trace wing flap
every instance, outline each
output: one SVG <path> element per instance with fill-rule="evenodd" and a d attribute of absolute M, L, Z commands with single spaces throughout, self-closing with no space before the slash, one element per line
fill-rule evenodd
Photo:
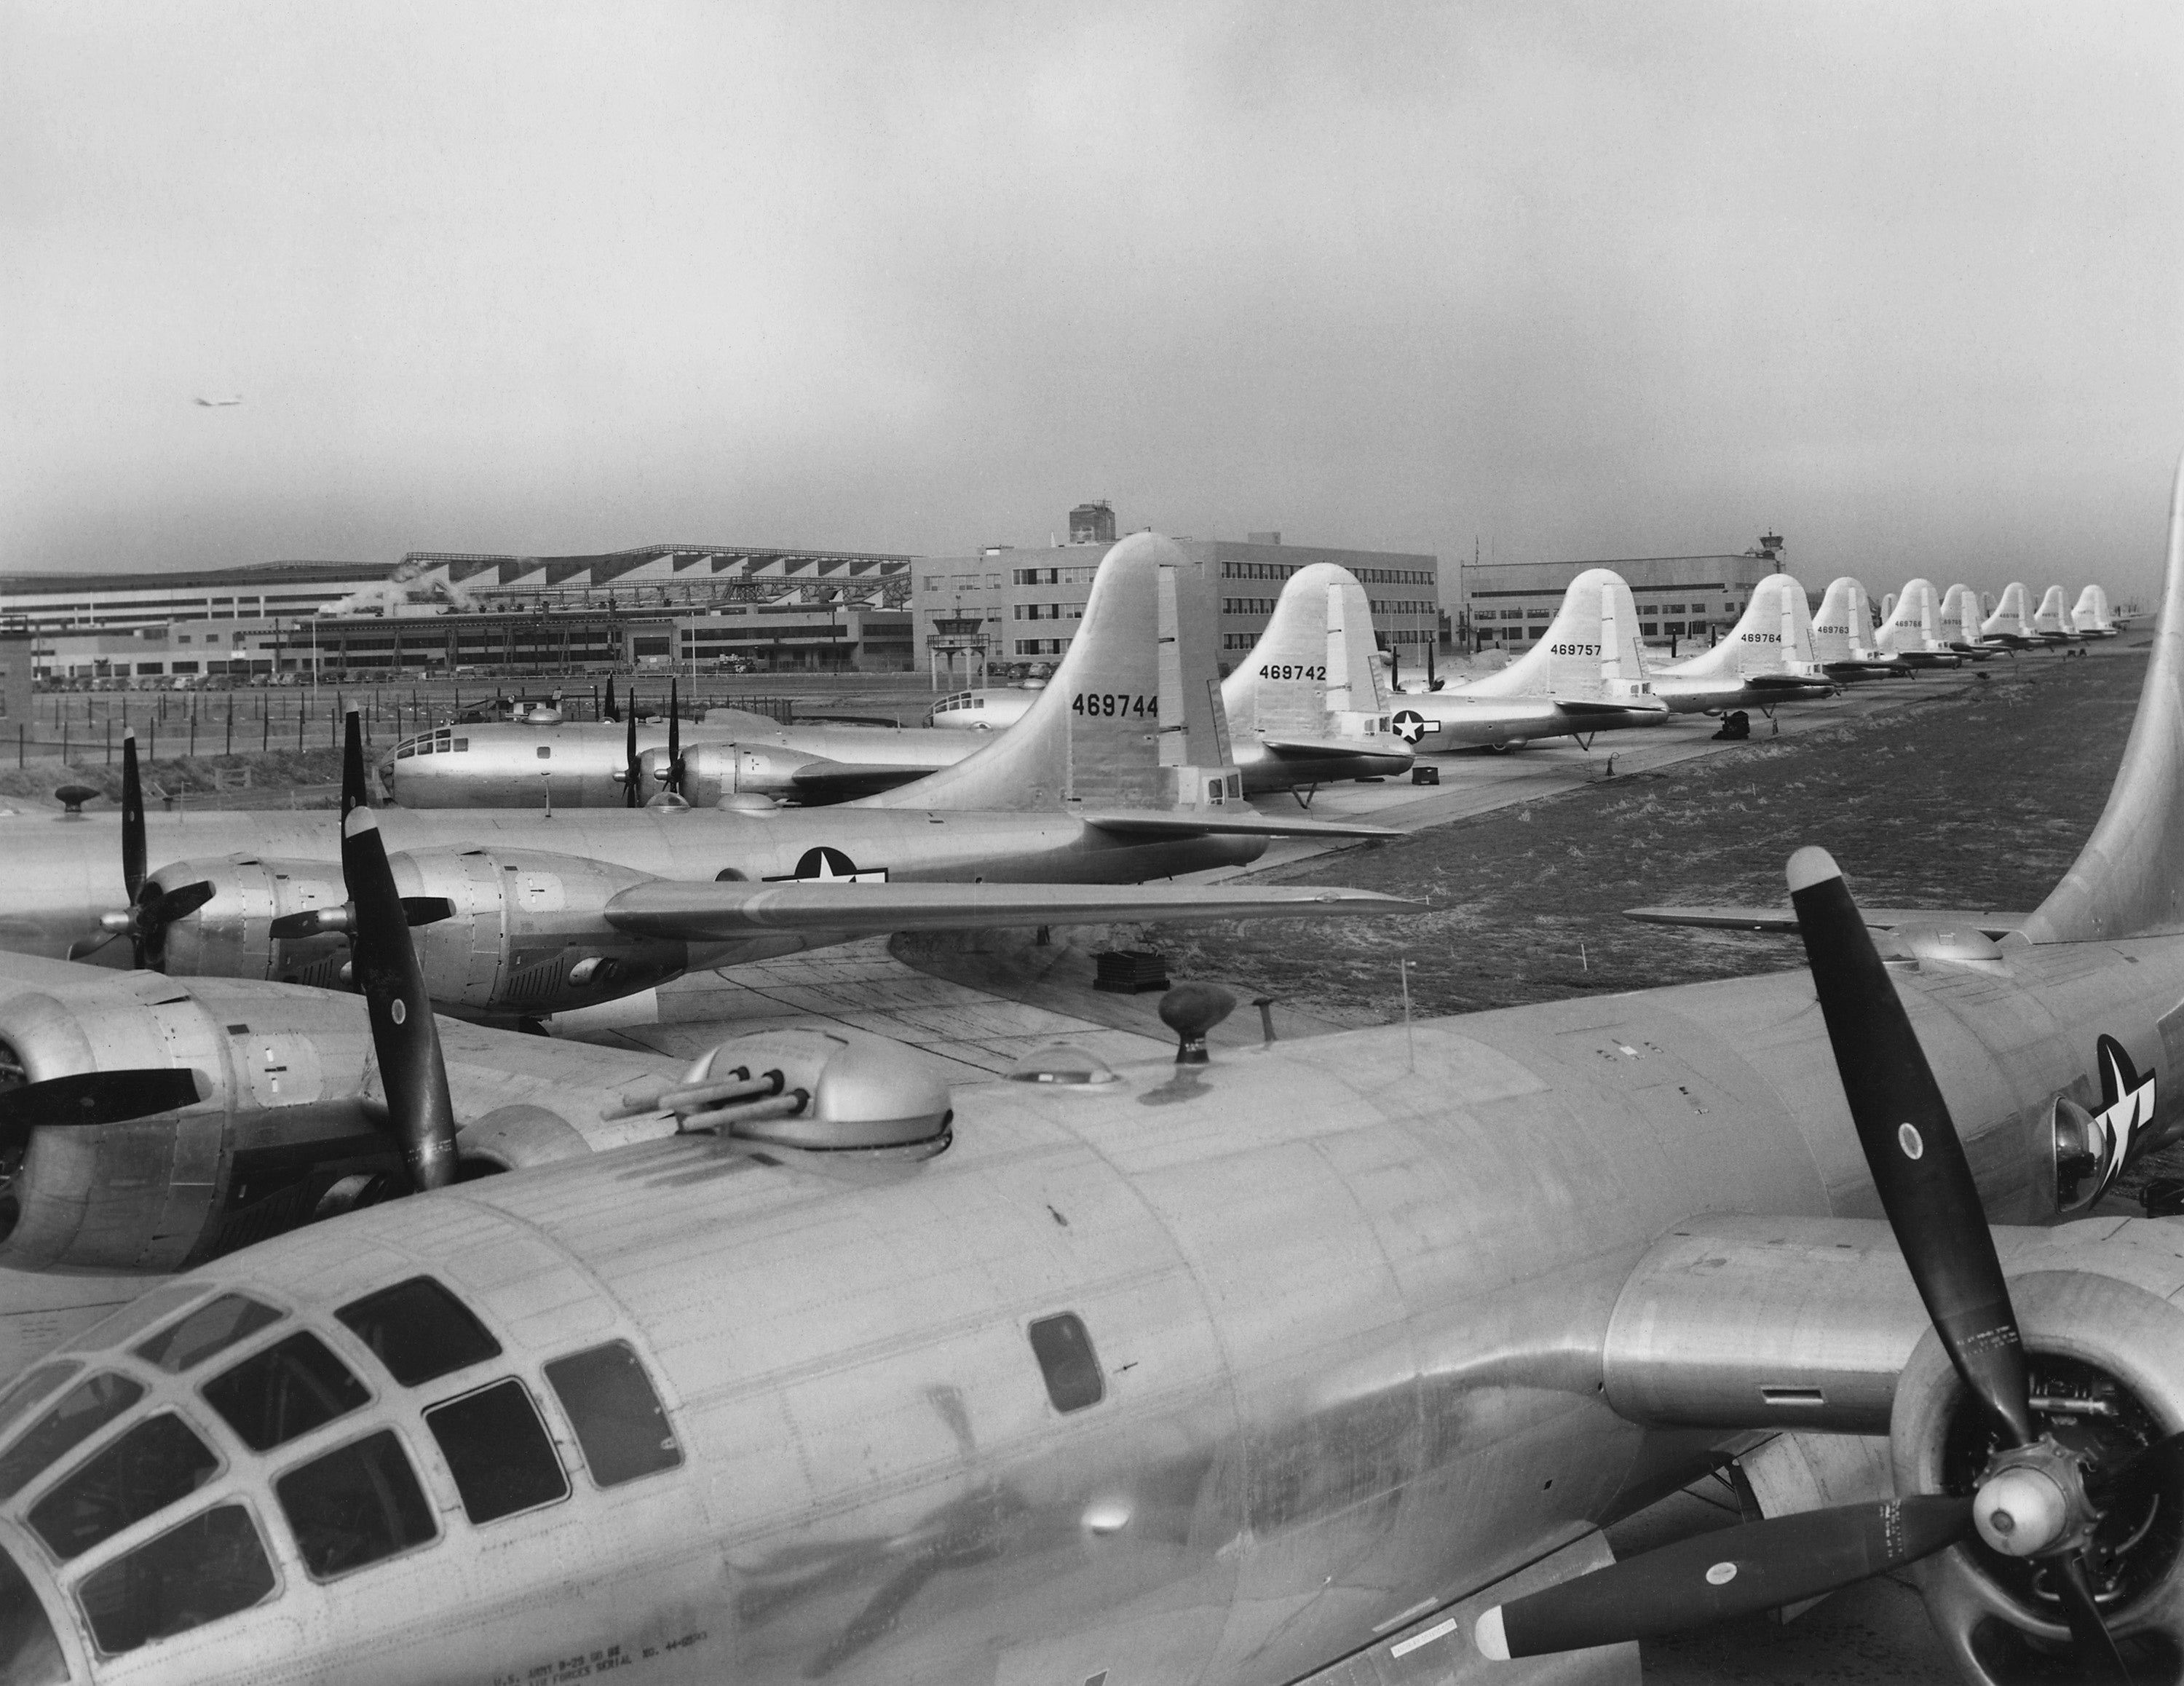
<path fill-rule="evenodd" d="M 1399 752 L 1384 748 L 1375 748 L 1354 740 L 1287 738 L 1262 740 L 1263 747 L 1278 756 L 1287 759 L 1313 760 L 1340 759 L 1387 764 L 1390 771 L 1398 771 L 1409 765 L 1414 758 L 1407 749 Z"/>
<path fill-rule="evenodd" d="M 1794 908 L 1712 906 L 1657 906 L 1625 910 L 1624 917 L 1643 923 L 1794 935 L 1800 928 Z M 1995 940 L 2020 928 L 2029 916 L 2027 913 L 1985 910 L 1861 908 L 1867 926 L 1889 931 L 1907 925 L 1949 924 L 1967 926 Z"/>
<path fill-rule="evenodd" d="M 1347 888 L 861 882 L 806 883 L 692 882 L 656 880 L 625 889 L 608 902 L 604 915 L 616 929 L 670 940 L 726 940 L 765 932 L 793 931 L 872 932 L 1121 921 L 1166 923 L 1269 917 L 1316 917 L 1423 911 L 1424 903 Z"/>

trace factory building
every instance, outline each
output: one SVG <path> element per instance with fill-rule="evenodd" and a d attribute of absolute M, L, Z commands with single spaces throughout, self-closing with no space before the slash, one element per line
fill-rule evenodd
<path fill-rule="evenodd" d="M 396 572 L 398 565 L 302 561 L 287 561 L 248 566 L 164 573 L 0 575 L 0 620 L 13 627 L 44 633 L 156 626 L 179 620 L 279 619 L 317 614 L 363 592 L 379 588 Z"/>
<path fill-rule="evenodd" d="M 896 671 L 913 666 L 907 555 L 765 548 L 660 544 L 601 555 L 533 557 L 412 552 L 396 565 L 284 563 L 192 573 L 0 576 L 0 624 L 35 633 L 42 678 L 162 682 L 259 675 L 463 672 L 532 676 L 627 667 L 703 671 L 843 668 Z"/>
<path fill-rule="evenodd" d="M 1067 650 L 1081 617 L 1099 562 L 1117 541 L 1115 515 L 1104 502 L 1070 511 L 1071 542 L 1034 549 L 994 545 L 966 554 L 913 559 L 911 597 L 916 644 L 937 688 L 1051 665 Z M 1438 559 L 1432 555 L 1286 545 L 1279 532 L 1253 532 L 1244 541 L 1177 538 L 1187 555 L 1212 567 L 1217 582 L 1220 658 L 1224 673 L 1244 658 L 1263 631 L 1286 579 L 1304 566 L 1322 562 L 1338 564 L 1359 577 L 1373 604 L 1375 628 L 1384 644 L 1421 647 L 1437 635 L 1440 607 Z"/>
<path fill-rule="evenodd" d="M 1569 584 L 1583 571 L 1602 567 L 1624 576 L 1633 590 L 1641 638 L 1666 641 L 1708 635 L 1733 627 L 1758 581 L 1780 570 L 1784 539 L 1770 532 L 1741 554 L 1583 560 L 1565 562 L 1475 565 L 1465 570 L 1457 637 L 1469 648 L 1524 649 L 1544 637 Z"/>

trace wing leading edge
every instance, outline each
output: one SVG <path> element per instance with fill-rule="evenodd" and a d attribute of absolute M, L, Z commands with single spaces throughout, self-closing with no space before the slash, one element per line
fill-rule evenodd
<path fill-rule="evenodd" d="M 1625 917 L 1642 923 L 1789 934 L 1801 930 L 1796 910 L 1790 907 L 1652 906 L 1624 910 Z M 1910 925 L 1952 925 L 1970 927 L 1994 940 L 2018 930 L 2030 916 L 2027 913 L 1988 910 L 1861 908 L 1867 926 L 1887 931 Z"/>
<path fill-rule="evenodd" d="M 613 898 L 604 908 L 605 919 L 621 931 L 671 940 L 725 940 L 770 931 L 893 932 L 1118 921 L 1178 922 L 1266 917 L 1316 917 L 1424 911 L 1424 903 L 1344 888 L 880 883 L 798 884 L 731 882 L 697 883 L 659 880 L 632 887 Z"/>

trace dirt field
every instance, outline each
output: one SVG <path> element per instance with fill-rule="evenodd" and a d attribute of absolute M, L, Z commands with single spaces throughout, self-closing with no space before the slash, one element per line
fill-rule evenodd
<path fill-rule="evenodd" d="M 1401 1015 L 1399 960 L 1409 958 L 1413 1011 L 1437 1015 L 1785 969 L 1802 964 L 1797 939 L 1642 926 L 1621 917 L 1623 909 L 1646 904 L 1786 904 L 1782 867 L 1796 846 L 1817 843 L 1836 854 L 1861 898 L 1875 905 L 2031 909 L 2067 867 L 2097 817 L 2116 767 L 2146 665 L 2142 654 L 2080 660 L 2039 655 L 1996 662 L 1989 682 L 1949 696 L 1899 681 L 1900 703 L 1852 725 L 1745 748 L 1664 771 L 1580 787 L 1554 798 L 1270 872 L 1266 882 L 1340 884 L 1424 898 L 1435 910 L 1411 919 L 1349 922 L 1308 930 L 1273 923 L 1161 935 L 1178 973 L 1244 981 L 1306 1009 L 1353 1022 Z M 1460 760 L 1443 776 L 1462 778 Z"/>

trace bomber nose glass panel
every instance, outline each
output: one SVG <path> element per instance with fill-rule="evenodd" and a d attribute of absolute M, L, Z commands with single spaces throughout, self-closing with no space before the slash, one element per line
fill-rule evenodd
<path fill-rule="evenodd" d="M 194 1432 L 173 1413 L 162 1413 L 138 1424 L 95 1455 L 31 1509 L 30 1524 L 59 1559 L 69 1561 L 199 1488 L 218 1468 L 218 1459 Z"/>
<path fill-rule="evenodd" d="M 339 1308 L 335 1315 L 378 1357 L 399 1383 L 411 1387 L 500 1355 L 502 1349 L 471 1310 L 437 1279 L 421 1276 L 398 1283 Z"/>
<path fill-rule="evenodd" d="M 240 1294 L 224 1294 L 135 1347 L 135 1355 L 171 1373 L 181 1373 L 279 1321 L 286 1314 Z"/>
<path fill-rule="evenodd" d="M 107 1372 L 90 1377 L 70 1389 L 0 1458 L 0 1500 L 9 1499 L 46 1468 L 136 1403 L 145 1392 L 141 1383 Z"/>
<path fill-rule="evenodd" d="M 384 1430 L 298 1467 L 276 1482 L 276 1492 L 295 1535 L 308 1572 L 316 1579 L 329 1578 L 379 1561 L 437 1537 L 433 1516 L 396 1433 Z"/>
<path fill-rule="evenodd" d="M 593 1481 L 604 1488 L 682 1464 L 682 1453 L 648 1377 L 629 1344 L 617 1340 L 545 1364 L 544 1373 L 574 1428 Z"/>
<path fill-rule="evenodd" d="M 276 1579 L 254 1525 L 244 1507 L 231 1504 L 204 1512 L 89 1575 L 81 1588 L 78 1600 L 100 1650 L 110 1655 L 125 1652 L 248 1608 L 274 1591 Z"/>
<path fill-rule="evenodd" d="M 0 1394 L 0 1438 L 13 1431 L 15 1424 L 83 1367 L 81 1360 L 64 1360 L 41 1366 L 28 1373 Z"/>
<path fill-rule="evenodd" d="M 313 1333 L 299 1332 L 233 1366 L 203 1386 L 202 1394 L 251 1450 L 265 1452 L 368 1403 L 370 1394 L 339 1360 Z"/>
<path fill-rule="evenodd" d="M 14 1686 L 65 1686 L 70 1672 L 48 1616 L 17 1564 L 4 1550 L 0 1550 L 0 1678 Z"/>
<path fill-rule="evenodd" d="M 471 1522 L 482 1523 L 565 1498 L 569 1490 L 566 1476 L 527 1392 L 518 1380 L 510 1378 L 426 1411 L 425 1420 L 440 1444 Z"/>

